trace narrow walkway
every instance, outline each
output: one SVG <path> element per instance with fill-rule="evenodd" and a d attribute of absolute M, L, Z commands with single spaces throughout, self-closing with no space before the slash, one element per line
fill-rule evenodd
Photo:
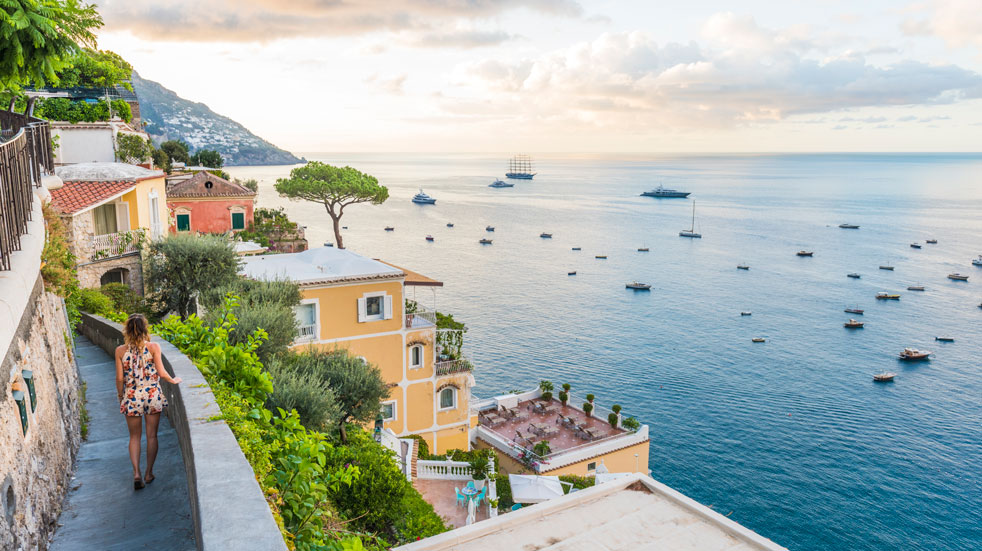
<path fill-rule="evenodd" d="M 156 478 L 153 484 L 140 491 L 133 490 L 132 469 L 127 452 L 128 432 L 116 398 L 114 359 L 82 336 L 77 341 L 77 359 L 82 379 L 87 385 L 87 407 L 90 419 L 87 439 L 81 446 L 76 472 L 50 548 L 54 551 L 79 550 L 194 550 L 195 546 L 185 472 L 176 433 L 165 416 L 161 420 L 158 433 L 159 451 L 154 468 Z M 145 434 L 141 450 L 141 468 L 145 468 Z"/>

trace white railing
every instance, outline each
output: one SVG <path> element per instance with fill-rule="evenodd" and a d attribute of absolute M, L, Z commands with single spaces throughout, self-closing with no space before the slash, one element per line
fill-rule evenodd
<path fill-rule="evenodd" d="M 455 360 L 439 361 L 435 362 L 435 371 L 437 376 L 442 376 L 473 371 L 473 364 L 468 360 L 464 358 Z"/>
<path fill-rule="evenodd" d="M 417 304 L 415 312 L 405 314 L 405 327 L 408 329 L 412 329 L 428 327 L 434 327 L 436 324 L 436 313 L 418 305 Z"/>
<path fill-rule="evenodd" d="M 128 232 L 118 232 L 114 233 L 93 236 L 93 260 L 118 256 L 128 252 L 136 250 L 136 241 L 132 233 Z"/>
<path fill-rule="evenodd" d="M 301 325 L 298 327 L 297 340 L 312 340 L 316 338 L 316 334 L 317 324 L 312 324 L 310 325 Z"/>
<path fill-rule="evenodd" d="M 539 468 L 540 472 L 552 470 L 605 454 L 649 440 L 649 427 L 643 424 L 637 432 L 629 432 L 589 443 L 548 455 L 542 462 Z"/>
<path fill-rule="evenodd" d="M 473 469 L 468 462 L 448 460 L 417 460 L 417 479 L 424 479 L 455 480 L 468 481 L 473 479 Z M 492 457 L 488 467 L 487 474 L 495 474 L 494 461 Z"/>
<path fill-rule="evenodd" d="M 383 446 L 394 452 L 394 460 L 400 470 L 404 475 L 408 481 L 412 482 L 411 469 L 411 459 L 413 452 L 413 447 L 416 445 L 415 440 L 406 438 L 399 438 L 389 429 L 385 429 L 380 432 L 381 439 L 379 443 Z"/>

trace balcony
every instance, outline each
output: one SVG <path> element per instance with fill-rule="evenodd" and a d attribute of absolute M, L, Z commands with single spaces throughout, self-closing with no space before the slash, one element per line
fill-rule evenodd
<path fill-rule="evenodd" d="M 32 187 L 41 188 L 41 176 L 54 172 L 49 123 L 26 115 L 0 110 L 0 206 L 0 270 L 9 270 L 11 266 L 11 253 L 21 250 L 21 236 L 27 232 L 27 224 L 31 221 L 34 196 Z"/>
<path fill-rule="evenodd" d="M 297 341 L 304 341 L 315 340 L 317 335 L 317 328 L 316 324 L 311 324 L 309 325 L 300 325 L 298 328 Z"/>
<path fill-rule="evenodd" d="M 413 312 L 407 312 L 405 315 L 405 329 L 417 329 L 436 326 L 436 313 L 417 304 L 416 304 Z"/>
<path fill-rule="evenodd" d="M 435 372 L 436 376 L 442 376 L 451 375 L 459 373 L 468 373 L 474 370 L 473 364 L 465 358 L 445 360 L 442 361 L 438 359 L 435 363 Z"/>
<path fill-rule="evenodd" d="M 137 250 L 137 245 L 140 235 L 140 231 L 134 232 L 119 232 L 101 235 L 97 235 L 93 237 L 93 247 L 92 260 L 97 260 L 115 257 Z"/>

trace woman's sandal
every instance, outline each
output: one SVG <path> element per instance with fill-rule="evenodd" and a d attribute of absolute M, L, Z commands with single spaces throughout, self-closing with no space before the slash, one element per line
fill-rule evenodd
<path fill-rule="evenodd" d="M 144 488 L 145 484 L 141 478 L 135 478 L 134 481 L 134 489 L 136 490 L 140 490 Z"/>
<path fill-rule="evenodd" d="M 154 481 L 156 477 L 154 476 L 153 476 L 149 478 L 144 478 L 145 485 L 149 485 Z"/>

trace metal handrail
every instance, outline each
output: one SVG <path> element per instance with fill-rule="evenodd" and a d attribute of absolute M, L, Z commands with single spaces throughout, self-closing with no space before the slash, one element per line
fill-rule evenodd
<path fill-rule="evenodd" d="M 41 187 L 41 175 L 53 173 L 53 157 L 51 153 L 50 127 L 47 122 L 27 115 L 0 110 L 0 271 L 11 269 L 11 253 L 21 250 L 20 236 L 27 232 L 27 225 L 31 218 L 34 195 L 31 187 Z"/>

